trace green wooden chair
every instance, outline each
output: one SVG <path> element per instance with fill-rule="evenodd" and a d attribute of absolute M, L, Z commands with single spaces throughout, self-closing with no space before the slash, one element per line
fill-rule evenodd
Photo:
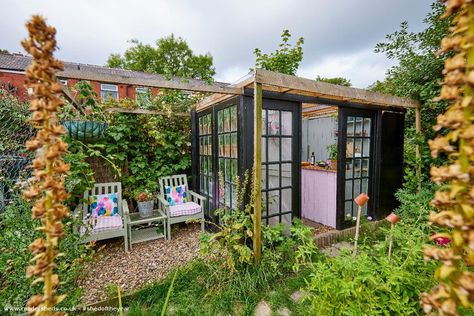
<path fill-rule="evenodd" d="M 189 220 L 201 220 L 201 230 L 204 231 L 204 214 L 205 198 L 202 196 L 190 190 L 187 181 L 187 177 L 184 173 L 180 175 L 176 175 L 159 178 L 160 191 L 157 198 L 158 206 L 167 216 L 167 237 L 169 241 L 171 238 L 171 225 L 177 223 L 185 222 Z M 166 192 L 166 186 L 174 187 L 179 185 L 185 185 L 187 193 L 189 198 L 187 202 L 180 205 L 170 205 L 168 201 L 168 195 Z"/>
<path fill-rule="evenodd" d="M 95 184 L 93 188 L 85 192 L 83 196 L 84 202 L 76 207 L 74 214 L 75 217 L 80 219 L 80 226 L 75 227 L 76 232 L 80 233 L 85 238 L 81 241 L 85 243 L 93 241 L 104 240 L 119 237 L 124 237 L 125 251 L 128 252 L 129 246 L 129 240 L 127 223 L 129 211 L 128 205 L 126 200 L 122 199 L 122 188 L 120 182 L 114 182 L 112 183 L 105 183 Z M 89 196 L 103 194 L 109 194 L 112 193 L 117 193 L 117 199 L 118 215 L 110 216 L 105 216 L 91 217 L 89 207 Z"/>

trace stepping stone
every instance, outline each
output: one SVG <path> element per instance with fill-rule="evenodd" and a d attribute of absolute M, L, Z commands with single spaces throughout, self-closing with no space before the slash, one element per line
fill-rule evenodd
<path fill-rule="evenodd" d="M 323 249 L 322 252 L 324 254 L 329 257 L 333 258 L 339 256 L 340 254 L 340 250 L 344 249 L 347 250 L 352 250 L 353 245 L 350 243 L 346 241 L 345 241 L 334 244 L 332 247 Z"/>
<path fill-rule="evenodd" d="M 342 242 L 337 243 L 333 245 L 334 248 L 339 249 L 347 249 L 351 250 L 353 246 L 353 244 L 346 241 L 342 241 Z"/>
<path fill-rule="evenodd" d="M 291 315 L 291 311 L 286 307 L 283 307 L 279 309 L 278 308 L 277 315 L 282 316 L 289 316 Z"/>
<path fill-rule="evenodd" d="M 271 308 L 267 302 L 263 300 L 261 300 L 257 305 L 254 311 L 254 316 L 271 316 L 272 314 Z"/>
<path fill-rule="evenodd" d="M 302 302 L 301 301 L 303 297 L 303 293 L 299 290 L 295 291 L 295 292 L 291 294 L 290 299 L 296 303 Z"/>

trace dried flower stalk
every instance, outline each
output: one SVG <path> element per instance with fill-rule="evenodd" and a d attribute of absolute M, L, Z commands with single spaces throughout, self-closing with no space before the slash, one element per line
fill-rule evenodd
<path fill-rule="evenodd" d="M 42 282 L 44 285 L 42 294 L 32 296 L 27 303 L 31 315 L 53 315 L 53 308 L 57 304 L 63 299 L 65 295 L 57 296 L 56 293 L 59 282 L 58 275 L 54 273 L 55 266 L 55 259 L 58 254 L 58 246 L 59 240 L 63 235 L 63 228 L 62 219 L 68 215 L 68 210 L 62 203 L 68 196 L 64 187 L 64 175 L 68 172 L 70 167 L 62 161 L 62 157 L 67 150 L 67 146 L 59 137 L 65 133 L 65 129 L 58 121 L 56 113 L 64 101 L 57 95 L 62 89 L 56 78 L 56 72 L 63 69 L 63 63 L 53 58 L 53 53 L 56 49 L 55 28 L 47 25 L 42 17 L 34 16 L 26 25 L 30 37 L 22 42 L 23 47 L 33 58 L 33 62 L 28 68 L 26 74 L 26 84 L 33 92 L 30 109 L 32 113 L 29 123 L 38 130 L 37 135 L 26 143 L 27 149 L 36 151 L 36 157 L 33 161 L 33 176 L 30 180 L 31 186 L 23 192 L 24 198 L 35 203 L 31 210 L 33 218 L 41 220 L 42 226 L 38 229 L 44 233 L 44 238 L 38 238 L 30 244 L 29 249 L 34 255 L 32 263 L 27 269 L 27 277 L 35 277 L 34 282 Z M 54 315 L 60 315 L 58 311 Z"/>
<path fill-rule="evenodd" d="M 431 315 L 459 315 L 459 307 L 471 308 L 474 297 L 474 273 L 465 268 L 474 265 L 474 101 L 474 3 L 470 0 L 448 0 L 444 18 L 456 13 L 450 36 L 443 39 L 441 45 L 441 53 L 452 51 L 456 54 L 446 61 L 443 73 L 445 77 L 440 98 L 452 102 L 446 112 L 438 117 L 434 130 L 446 129 L 448 133 L 429 142 L 432 156 L 436 157 L 441 153 L 447 154 L 449 165 L 431 168 L 432 181 L 438 184 L 448 184 L 436 192 L 432 203 L 438 211 L 430 215 L 430 223 L 443 228 L 448 232 L 432 235 L 432 240 L 443 237 L 452 241 L 448 247 L 424 246 L 424 258 L 437 260 L 441 262 L 434 276 L 439 280 L 439 284 L 429 292 L 422 295 L 421 302 L 424 312 Z"/>

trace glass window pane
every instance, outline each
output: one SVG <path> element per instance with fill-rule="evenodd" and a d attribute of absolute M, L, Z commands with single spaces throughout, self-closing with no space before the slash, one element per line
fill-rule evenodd
<path fill-rule="evenodd" d="M 223 111 L 218 111 L 218 131 L 219 133 L 223 131 Z"/>
<path fill-rule="evenodd" d="M 262 135 L 266 135 L 267 125 L 267 110 L 262 110 Z"/>
<path fill-rule="evenodd" d="M 267 188 L 267 177 L 266 175 L 267 165 L 262 165 L 262 172 L 261 176 L 262 180 L 262 190 L 266 190 Z M 262 195 L 264 195 L 263 193 Z"/>
<path fill-rule="evenodd" d="M 229 132 L 230 130 L 230 120 L 231 122 L 230 113 L 230 108 L 226 108 L 225 110 L 224 108 L 224 130 L 225 132 Z"/>
<path fill-rule="evenodd" d="M 231 180 L 234 184 L 236 181 L 237 174 L 238 172 L 238 168 L 237 159 L 232 159 L 231 162 Z"/>
<path fill-rule="evenodd" d="M 357 137 L 354 141 L 354 157 L 361 157 L 362 144 L 362 140 L 358 138 Z"/>
<path fill-rule="evenodd" d="M 267 158 L 269 162 L 275 161 L 279 161 L 280 159 L 280 138 L 273 137 L 269 137 L 268 139 L 267 137 L 268 145 L 268 156 Z"/>
<path fill-rule="evenodd" d="M 346 159 L 346 178 L 352 178 L 353 174 L 353 161 L 352 159 L 348 159 L 347 161 Z"/>
<path fill-rule="evenodd" d="M 268 215 L 270 216 L 274 214 L 279 214 L 280 212 L 280 191 L 278 190 L 274 191 L 270 191 L 269 194 L 269 210 Z"/>
<path fill-rule="evenodd" d="M 345 204 L 345 209 L 344 207 L 345 215 L 345 219 L 348 220 L 352 220 L 353 215 L 352 206 L 353 202 L 351 201 L 346 201 Z"/>
<path fill-rule="evenodd" d="M 238 146 L 237 137 L 237 133 L 232 133 L 231 138 L 231 157 L 233 158 L 237 158 L 238 156 Z"/>
<path fill-rule="evenodd" d="M 292 189 L 283 189 L 282 191 L 281 189 L 282 199 L 281 201 L 282 205 L 282 212 L 285 212 L 292 211 Z"/>
<path fill-rule="evenodd" d="M 369 159 L 363 159 L 362 162 L 362 169 L 361 176 L 364 177 L 368 177 L 369 173 Z"/>
<path fill-rule="evenodd" d="M 279 117 L 280 111 L 268 110 L 268 129 L 269 135 L 279 135 L 280 133 L 280 121 L 279 123 L 280 118 Z"/>
<path fill-rule="evenodd" d="M 370 193 L 368 191 L 368 179 L 362 179 L 362 193 L 366 193 L 366 194 Z"/>
<path fill-rule="evenodd" d="M 354 178 L 362 177 L 361 176 L 361 160 L 359 159 L 355 159 L 354 162 Z"/>
<path fill-rule="evenodd" d="M 356 117 L 355 126 L 355 134 L 356 138 L 358 136 L 362 136 L 362 118 L 360 117 Z"/>
<path fill-rule="evenodd" d="M 237 110 L 236 106 L 232 106 L 231 109 L 231 130 L 233 131 L 237 131 Z"/>
<path fill-rule="evenodd" d="M 281 143 L 282 141 L 282 155 L 281 160 L 284 161 L 291 161 L 292 159 L 292 138 L 282 138 Z"/>
<path fill-rule="evenodd" d="M 284 135 L 292 135 L 292 112 L 286 111 L 281 111 L 281 134 Z"/>
<path fill-rule="evenodd" d="M 229 159 L 225 159 L 225 180 L 227 181 L 231 181 L 231 160 Z"/>
<path fill-rule="evenodd" d="M 354 186 L 353 189 L 353 198 L 357 197 L 361 192 L 360 186 L 361 184 L 361 180 L 359 179 L 354 179 L 353 186 Z"/>
<path fill-rule="evenodd" d="M 261 148 L 262 152 L 262 162 L 266 162 L 267 161 L 266 156 L 266 143 L 267 139 L 263 137 L 262 138 L 262 144 Z"/>
<path fill-rule="evenodd" d="M 348 158 L 352 158 L 353 156 L 354 149 L 353 146 L 353 139 L 347 139 L 346 144 L 346 157 Z"/>
<path fill-rule="evenodd" d="M 354 117 L 347 117 L 347 136 L 354 136 Z"/>
<path fill-rule="evenodd" d="M 225 157 L 231 157 L 231 136 L 230 134 L 226 134 L 225 137 Z"/>
<path fill-rule="evenodd" d="M 280 166 L 277 164 L 273 165 L 268 165 L 269 174 L 268 179 L 268 187 L 269 189 L 273 188 L 277 188 L 280 187 Z"/>
<path fill-rule="evenodd" d="M 351 200 L 353 199 L 352 190 L 352 180 L 346 180 L 345 183 L 345 200 Z"/>
<path fill-rule="evenodd" d="M 282 187 L 293 185 L 292 184 L 292 172 L 291 174 L 292 168 L 291 170 L 292 165 L 289 163 L 285 164 L 282 164 L 281 167 Z"/>
<path fill-rule="evenodd" d="M 223 135 L 219 135 L 219 156 L 222 157 L 224 156 L 225 152 L 224 136 Z"/>
<path fill-rule="evenodd" d="M 364 118 L 363 137 L 364 136 L 370 136 L 371 124 L 371 119 L 369 118 Z"/>
<path fill-rule="evenodd" d="M 362 152 L 363 157 L 369 157 L 370 155 L 370 139 L 363 139 L 363 154 Z"/>

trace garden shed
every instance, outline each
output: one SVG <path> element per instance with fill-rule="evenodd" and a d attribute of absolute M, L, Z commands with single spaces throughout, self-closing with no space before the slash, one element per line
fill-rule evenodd
<path fill-rule="evenodd" d="M 228 87 L 226 93 L 214 93 L 198 103 L 192 113 L 193 149 L 193 175 L 195 190 L 209 199 L 206 215 L 211 220 L 216 220 L 214 210 L 225 205 L 231 208 L 236 204 L 236 189 L 235 176 L 239 175 L 242 179 L 246 171 L 251 171 L 255 163 L 257 177 L 261 182 L 261 197 L 257 196 L 256 208 L 260 208 L 263 224 L 288 223 L 295 217 L 301 217 L 339 229 L 351 226 L 357 210 L 353 199 L 362 191 L 371 197 L 363 211 L 364 215 L 377 219 L 383 218 L 398 205 L 393 193 L 402 185 L 403 167 L 403 143 L 405 111 L 410 108 L 414 108 L 419 119 L 419 104 L 414 101 L 361 89 L 351 88 L 273 72 L 257 68 L 254 72 Z M 314 153 L 314 161 L 322 161 L 316 166 L 303 162 L 310 160 Z M 336 162 L 326 163 L 327 158 L 335 158 Z M 219 174 L 223 183 L 219 183 Z"/>

